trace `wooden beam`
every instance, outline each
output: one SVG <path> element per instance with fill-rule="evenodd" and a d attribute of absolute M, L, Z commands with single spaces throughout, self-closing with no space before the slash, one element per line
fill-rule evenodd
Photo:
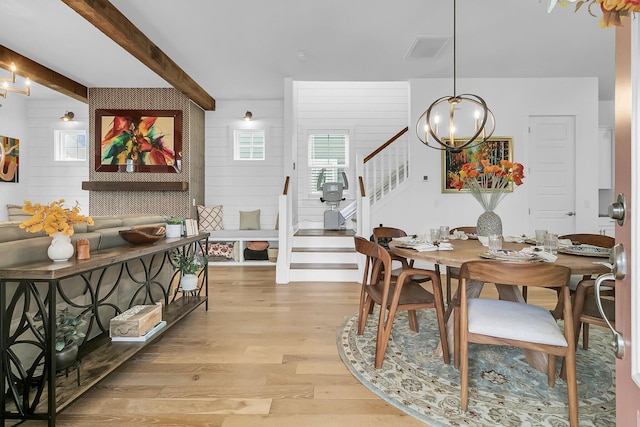
<path fill-rule="evenodd" d="M 215 100 L 158 47 L 148 38 L 130 21 L 107 0 L 61 0 L 66 4 L 148 67 L 205 110 L 215 110 Z"/>
<path fill-rule="evenodd" d="M 12 62 L 17 67 L 16 73 L 37 83 L 52 89 L 77 100 L 88 104 L 87 87 L 21 55 L 9 49 L 4 46 L 0 45 L 0 68 L 10 69 Z"/>

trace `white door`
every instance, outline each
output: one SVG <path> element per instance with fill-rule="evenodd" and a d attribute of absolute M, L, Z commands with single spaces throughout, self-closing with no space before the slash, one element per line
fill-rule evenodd
<path fill-rule="evenodd" d="M 529 170 L 524 173 L 527 177 L 530 194 L 530 211 L 529 232 L 533 233 L 534 229 L 545 229 L 552 233 L 571 234 L 575 231 L 575 116 L 530 116 L 529 121 Z"/>

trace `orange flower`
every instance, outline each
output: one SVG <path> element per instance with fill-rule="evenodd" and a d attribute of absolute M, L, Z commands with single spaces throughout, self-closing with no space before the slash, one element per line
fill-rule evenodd
<path fill-rule="evenodd" d="M 471 194 L 477 199 L 486 211 L 493 211 L 498 204 L 510 189 L 511 182 L 517 186 L 523 184 L 524 172 L 524 168 L 522 164 L 518 163 L 513 163 L 507 160 L 501 160 L 499 165 L 491 164 L 488 159 L 480 159 L 476 162 L 464 163 L 459 172 L 450 172 L 449 177 L 449 185 L 459 191 L 463 189 L 468 189 Z"/>
<path fill-rule="evenodd" d="M 48 205 L 34 204 L 27 200 L 21 210 L 32 215 L 30 219 L 26 220 L 19 224 L 20 228 L 33 233 L 43 230 L 50 236 L 54 236 L 58 232 L 70 236 L 74 234 L 73 224 L 86 223 L 89 225 L 94 225 L 93 219 L 89 216 L 81 215 L 78 201 L 76 201 L 75 207 L 69 208 L 63 206 L 65 200 L 62 199 L 52 202 Z"/>

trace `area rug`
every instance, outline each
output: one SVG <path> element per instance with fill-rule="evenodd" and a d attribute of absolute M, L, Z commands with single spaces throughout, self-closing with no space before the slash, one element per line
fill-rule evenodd
<path fill-rule="evenodd" d="M 350 316 L 338 331 L 337 344 L 341 358 L 353 375 L 368 388 L 390 404 L 410 415 L 432 426 L 569 426 L 566 383 L 558 377 L 553 388 L 548 387 L 546 375 L 529 366 L 520 348 L 470 344 L 469 391 L 468 412 L 460 411 L 460 391 L 459 372 L 452 365 L 445 365 L 441 357 L 434 352 L 439 340 L 434 310 L 420 310 L 419 315 L 420 334 L 410 331 L 406 312 L 398 312 L 382 368 L 375 370 L 374 363 L 377 313 L 370 315 L 363 336 L 357 336 L 357 315 Z M 593 326 L 590 330 L 589 350 L 577 349 L 577 370 L 580 426 L 615 426 L 615 366 L 613 352 L 609 345 L 610 337 L 605 330 Z M 559 357 L 556 362 L 559 369 L 563 359 Z"/>

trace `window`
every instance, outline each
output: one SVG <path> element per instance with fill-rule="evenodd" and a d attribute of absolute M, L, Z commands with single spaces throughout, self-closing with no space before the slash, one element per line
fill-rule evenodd
<path fill-rule="evenodd" d="M 265 160 L 265 130 L 234 130 L 234 160 Z"/>
<path fill-rule="evenodd" d="M 54 144 L 55 146 L 54 161 L 87 161 L 87 147 L 86 132 L 83 130 L 56 130 L 54 133 Z"/>
<path fill-rule="evenodd" d="M 310 133 L 308 143 L 308 186 L 310 193 L 319 193 L 318 184 L 325 182 L 342 182 L 342 172 L 347 172 L 349 158 L 348 133 L 344 132 L 337 132 L 333 133 Z M 324 172 L 324 178 L 323 182 L 318 183 L 318 178 Z"/>

